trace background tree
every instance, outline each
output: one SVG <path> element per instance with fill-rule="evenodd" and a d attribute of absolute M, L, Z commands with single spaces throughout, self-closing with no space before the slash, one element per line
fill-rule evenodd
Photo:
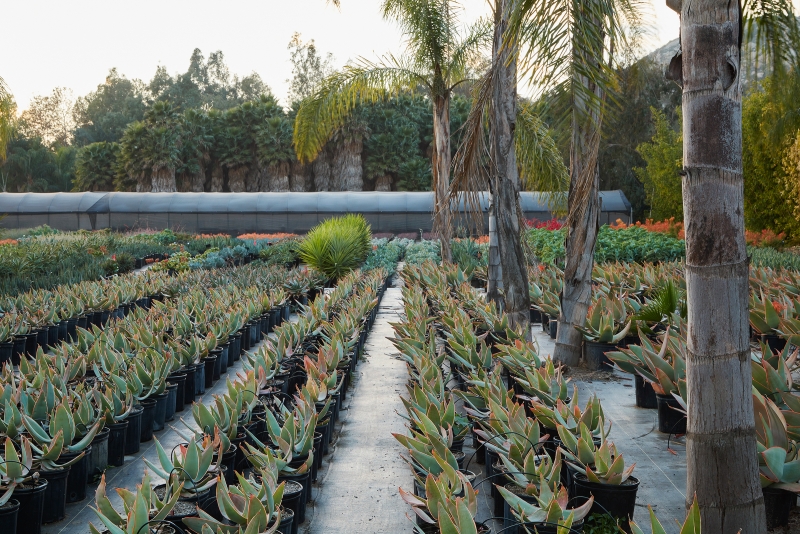
<path fill-rule="evenodd" d="M 111 69 L 104 83 L 98 86 L 96 91 L 76 100 L 73 112 L 76 125 L 76 130 L 74 134 L 75 144 L 81 146 L 101 141 L 116 142 L 120 140 L 129 124 L 143 119 L 146 108 L 144 100 L 144 84 L 138 80 L 130 80 L 119 74 L 116 69 Z"/>
<path fill-rule="evenodd" d="M 383 100 L 398 92 L 423 90 L 429 95 L 433 110 L 433 141 L 432 162 L 435 199 L 434 229 L 440 236 L 443 261 L 450 261 L 451 214 L 448 200 L 451 159 L 451 144 L 450 103 L 453 90 L 471 76 L 470 67 L 480 49 L 485 43 L 489 29 L 485 24 L 478 24 L 463 35 L 459 34 L 458 6 L 450 0 L 384 0 L 381 7 L 384 17 L 398 22 L 406 39 L 407 49 L 401 58 L 390 56 L 379 62 L 370 62 L 363 59 L 328 78 L 314 95 L 303 102 L 298 111 L 294 137 L 298 158 L 302 161 L 312 161 L 338 129 L 342 127 L 358 104 Z"/>
<path fill-rule="evenodd" d="M 655 128 L 655 133 L 651 141 L 638 145 L 637 151 L 645 162 L 645 166 L 634 168 L 635 173 L 643 185 L 646 196 L 647 204 L 650 208 L 648 217 L 657 220 L 667 219 L 673 217 L 679 221 L 683 221 L 683 200 L 681 186 L 681 178 L 683 147 L 681 134 L 672 127 L 664 113 L 656 108 L 650 108 Z"/>
<path fill-rule="evenodd" d="M 20 127 L 23 134 L 29 137 L 38 137 L 46 144 L 53 147 L 70 145 L 76 125 L 73 116 L 74 101 L 72 91 L 64 87 L 56 87 L 48 96 L 34 96 L 27 110 L 23 112 L 20 118 Z"/>
<path fill-rule="evenodd" d="M 12 134 L 13 127 L 12 127 L 15 117 L 15 105 L 11 94 L 2 78 L 0 78 L 0 165 L 4 162 L 6 155 L 6 148 Z"/>
<path fill-rule="evenodd" d="M 118 143 L 101 142 L 88 145 L 78 150 L 75 166 L 75 183 L 74 187 L 76 191 L 113 191 L 115 186 L 117 163 L 120 151 L 120 147 Z"/>
<path fill-rule="evenodd" d="M 292 36 L 287 48 L 290 52 L 290 61 L 292 65 L 292 80 L 286 80 L 289 85 L 287 96 L 288 103 L 293 106 L 301 102 L 312 95 L 321 85 L 325 79 L 333 73 L 333 55 L 329 53 L 324 56 L 318 51 L 314 40 L 303 42 L 301 34 L 296 32 Z"/>

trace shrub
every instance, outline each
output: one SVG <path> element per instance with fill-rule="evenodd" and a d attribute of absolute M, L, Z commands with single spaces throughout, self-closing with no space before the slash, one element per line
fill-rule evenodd
<path fill-rule="evenodd" d="M 371 250 L 371 231 L 369 225 L 362 215 L 349 214 L 342 217 L 331 218 L 312 228 L 300 245 L 300 257 L 305 263 L 319 271 L 332 280 L 337 280 L 362 264 Z"/>

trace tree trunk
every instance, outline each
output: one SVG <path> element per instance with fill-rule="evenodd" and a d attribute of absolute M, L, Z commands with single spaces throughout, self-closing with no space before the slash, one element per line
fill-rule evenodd
<path fill-rule="evenodd" d="M 353 136 L 348 136 L 339 143 L 333 159 L 331 189 L 333 191 L 363 191 L 363 174 L 361 156 L 363 146 L 363 142 L 360 136 L 355 135 Z"/>
<path fill-rule="evenodd" d="M 561 296 L 561 310 L 553 358 L 567 366 L 577 366 L 581 360 L 583 336 L 575 327 L 584 326 L 592 295 L 592 274 L 600 214 L 598 156 L 602 118 L 598 108 L 604 96 L 601 88 L 580 73 L 578 68 L 573 83 L 582 85 L 583 91 L 573 91 L 572 132 L 570 152 L 570 183 L 568 195 L 568 211 L 565 256 L 564 284 Z M 594 50 L 575 44 L 573 48 L 573 62 L 577 65 L 586 65 L 603 60 L 603 50 Z M 595 101 L 587 103 L 585 94 L 593 94 Z M 595 27 L 598 32 L 602 31 L 600 20 L 595 22 Z"/>
<path fill-rule="evenodd" d="M 307 191 L 308 177 L 309 166 L 303 164 L 298 161 L 292 162 L 290 182 L 290 190 L 294 192 L 303 192 Z"/>
<path fill-rule="evenodd" d="M 314 183 L 316 192 L 330 191 L 331 179 L 331 167 L 329 154 L 326 146 L 318 155 L 313 163 Z"/>
<path fill-rule="evenodd" d="M 256 163 L 251 165 L 246 174 L 245 185 L 247 192 L 259 192 L 261 184 L 261 178 L 262 170 L 260 166 Z"/>
<path fill-rule="evenodd" d="M 281 162 L 274 163 L 269 166 L 269 191 L 276 192 L 289 192 L 289 178 L 290 166 L 288 162 L 283 161 Z"/>
<path fill-rule="evenodd" d="M 433 229 L 440 239 L 442 262 L 452 262 L 452 256 L 450 243 L 452 234 L 449 194 L 451 162 L 450 137 L 450 97 L 449 93 L 444 96 L 434 96 L 433 101 L 433 176 L 435 196 Z"/>
<path fill-rule="evenodd" d="M 490 233 L 492 229 L 492 215 L 495 223 L 496 253 L 500 261 L 501 292 L 494 288 L 499 306 L 508 315 L 511 327 L 527 336 L 530 332 L 530 302 L 527 266 L 521 243 L 521 209 L 519 197 L 519 178 L 514 141 L 517 111 L 517 85 L 516 52 L 503 43 L 510 15 L 516 0 L 497 0 L 493 54 L 497 73 L 494 88 L 491 122 L 491 159 L 494 164 L 491 183 L 493 213 L 490 213 Z M 492 269 L 492 243 L 490 234 L 490 269 Z"/>
<path fill-rule="evenodd" d="M 687 365 L 688 406 L 687 449 L 687 508 L 696 494 L 701 512 L 703 531 L 714 533 L 766 533 L 764 505 L 759 480 L 753 409 L 749 336 L 748 261 L 744 234 L 743 201 L 741 91 L 739 76 L 740 52 L 739 3 L 726 0 L 697 0 L 693 2 L 684 1 L 681 19 L 684 155 L 684 219 L 686 226 L 686 271 L 688 314 Z"/>
<path fill-rule="evenodd" d="M 224 170 L 218 161 L 214 163 L 211 169 L 210 177 L 209 192 L 219 192 L 223 191 L 224 183 Z"/>
<path fill-rule="evenodd" d="M 246 179 L 248 172 L 248 167 L 245 165 L 238 165 L 228 168 L 228 175 L 229 191 L 234 193 L 245 192 L 246 190 Z"/>
<path fill-rule="evenodd" d="M 191 180 L 191 192 L 204 192 L 204 188 L 206 179 L 205 165 L 201 161 L 199 166 L 199 170 L 197 174 L 192 175 Z"/>
<path fill-rule="evenodd" d="M 490 193 L 490 201 L 488 218 L 489 232 L 489 249 L 487 279 L 487 290 L 486 299 L 497 303 L 502 307 L 503 277 L 498 241 L 496 212 L 496 201 Z M 493 186 L 490 182 L 490 190 Z"/>
<path fill-rule="evenodd" d="M 392 189 L 392 178 L 389 174 L 377 177 L 375 184 L 375 191 L 386 192 L 390 192 Z"/>
<path fill-rule="evenodd" d="M 175 169 L 167 167 L 157 167 L 153 169 L 151 177 L 151 192 L 176 192 L 176 186 Z"/>

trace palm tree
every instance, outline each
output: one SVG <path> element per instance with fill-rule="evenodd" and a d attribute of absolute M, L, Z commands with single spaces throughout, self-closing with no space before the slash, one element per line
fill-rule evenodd
<path fill-rule="evenodd" d="M 336 131 L 345 125 L 349 116 L 359 103 L 379 101 L 402 91 L 425 91 L 430 99 L 433 110 L 433 141 L 432 162 L 435 197 L 434 229 L 440 236 L 443 261 L 450 261 L 451 216 L 448 195 L 451 161 L 449 108 L 452 91 L 469 78 L 470 64 L 478 51 L 484 44 L 491 28 L 484 23 L 477 23 L 464 34 L 459 33 L 458 8 L 454 0 L 383 0 L 381 10 L 384 18 L 398 21 L 407 41 L 407 52 L 400 58 L 389 55 L 376 63 L 362 59 L 327 78 L 313 96 L 301 103 L 295 124 L 294 140 L 298 158 L 304 162 L 312 161 Z"/>
<path fill-rule="evenodd" d="M 15 111 L 15 106 L 12 96 L 3 79 L 0 77 L 0 164 L 6 159 L 6 149 L 11 138 L 12 134 Z"/>
<path fill-rule="evenodd" d="M 529 102 L 517 102 L 517 53 L 515 40 L 509 36 L 509 21 L 514 5 L 514 0 L 496 0 L 493 7 L 495 24 L 492 64 L 475 89 L 472 108 L 464 129 L 465 133 L 455 159 L 454 178 L 450 193 L 451 197 L 465 196 L 473 214 L 481 214 L 476 193 L 488 190 L 491 195 L 489 214 L 489 233 L 490 241 L 487 298 L 498 303 L 508 316 L 513 327 L 522 332 L 529 332 L 529 297 L 526 261 L 522 246 L 523 218 L 519 201 L 520 177 L 531 188 L 541 191 L 562 190 L 567 182 L 567 170 L 553 139 Z"/>
<path fill-rule="evenodd" d="M 642 16 L 641 0 L 518 0 L 511 16 L 512 36 L 518 36 L 522 46 L 525 71 L 531 83 L 549 96 L 562 94 L 570 103 L 559 120 L 570 123 L 572 132 L 569 167 L 568 213 L 567 220 L 566 257 L 561 305 L 562 309 L 553 357 L 564 364 L 576 366 L 581 358 L 583 335 L 575 328 L 584 324 L 592 293 L 591 280 L 600 213 L 598 150 L 607 94 L 614 88 L 613 65 L 615 54 L 636 44 Z"/>
<path fill-rule="evenodd" d="M 687 428 L 687 495 L 697 495 L 704 532 L 766 532 L 765 511 L 759 477 L 752 401 L 748 311 L 749 270 L 744 231 L 742 153 L 741 60 L 742 42 L 755 41 L 757 52 L 777 76 L 799 69 L 800 29 L 790 0 L 745 0 L 744 4 L 725 0 L 705 0 L 698 2 L 668 0 L 667 4 L 681 14 L 681 52 L 670 62 L 669 75 L 683 87 L 683 182 L 688 316 L 687 357 L 688 423 Z"/>

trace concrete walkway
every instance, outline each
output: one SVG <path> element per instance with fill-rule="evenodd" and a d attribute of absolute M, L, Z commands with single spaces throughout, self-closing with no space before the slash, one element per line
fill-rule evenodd
<path fill-rule="evenodd" d="M 394 287 L 387 289 L 380 306 L 376 321 L 366 343 L 366 361 L 361 361 L 357 369 L 357 380 L 348 397 L 348 405 L 333 453 L 326 457 L 327 469 L 320 473 L 311 517 L 302 528 L 306 534 L 349 534 L 354 532 L 376 534 L 394 534 L 411 531 L 414 525 L 405 515 L 411 509 L 399 498 L 398 487 L 410 489 L 412 476 L 409 468 L 399 456 L 400 447 L 391 433 L 405 433 L 404 420 L 395 412 L 404 410 L 399 395 L 405 392 L 407 373 L 405 364 L 395 356 L 396 350 L 387 338 L 395 334 L 388 322 L 399 322 L 403 311 L 401 289 Z"/>

